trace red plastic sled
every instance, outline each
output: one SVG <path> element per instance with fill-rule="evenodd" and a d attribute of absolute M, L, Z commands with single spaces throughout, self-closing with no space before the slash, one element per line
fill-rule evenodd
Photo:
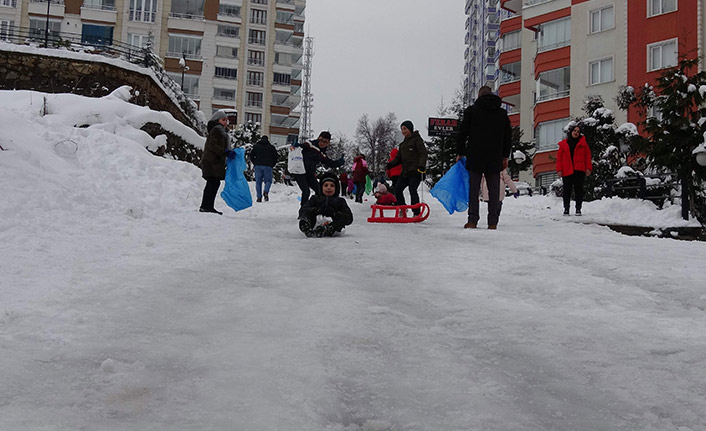
<path fill-rule="evenodd" d="M 387 206 L 385 205 L 371 205 L 372 211 L 372 215 L 367 220 L 368 222 L 377 223 L 415 223 L 423 221 L 429 217 L 430 209 L 428 205 L 424 202 L 412 205 Z M 408 216 L 408 210 L 412 210 L 415 209 L 420 209 L 419 215 L 414 215 Z M 389 213 L 386 216 L 385 212 Z"/>

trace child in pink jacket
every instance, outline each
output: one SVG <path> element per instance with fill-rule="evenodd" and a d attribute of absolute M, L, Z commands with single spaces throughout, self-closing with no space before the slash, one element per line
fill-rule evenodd
<path fill-rule="evenodd" d="M 505 196 L 505 184 L 509 188 L 515 198 L 519 198 L 519 192 L 511 178 L 507 173 L 506 170 L 500 171 L 500 191 L 498 211 L 498 215 L 499 217 L 502 207 L 502 203 Z M 483 201 L 489 201 L 488 188 L 486 183 L 485 176 L 483 176 L 481 182 L 481 192 Z"/>

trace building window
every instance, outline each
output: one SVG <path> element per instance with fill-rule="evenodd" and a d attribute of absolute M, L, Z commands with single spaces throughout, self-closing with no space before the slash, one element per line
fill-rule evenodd
<path fill-rule="evenodd" d="M 45 34 L 47 22 L 45 18 L 34 18 L 30 17 L 30 38 L 34 39 L 39 38 L 43 39 Z M 50 19 L 48 28 L 50 37 L 53 35 L 59 35 L 61 28 L 61 20 Z"/>
<path fill-rule="evenodd" d="M 291 75 L 289 74 L 279 73 L 275 72 L 274 75 L 273 83 L 276 85 L 280 85 L 289 86 L 291 83 Z"/>
<path fill-rule="evenodd" d="M 230 101 L 234 101 L 235 100 L 236 90 L 232 89 L 214 88 L 214 92 L 213 97 L 215 99 Z"/>
<path fill-rule="evenodd" d="M 502 52 L 513 50 L 521 47 L 521 31 L 515 31 L 504 34 L 501 39 L 501 48 L 500 48 Z"/>
<path fill-rule="evenodd" d="M 261 30 L 249 30 L 249 37 L 248 42 L 252 44 L 263 45 L 267 44 L 266 43 L 266 32 Z"/>
<path fill-rule="evenodd" d="M 537 175 L 535 179 L 535 183 L 536 187 L 542 189 L 542 193 L 548 193 L 550 188 L 551 184 L 558 179 L 558 175 L 554 172 L 549 172 L 543 173 Z"/>
<path fill-rule="evenodd" d="M 677 0 L 648 0 L 648 17 L 672 12 L 677 10 Z"/>
<path fill-rule="evenodd" d="M 237 79 L 237 69 L 233 68 L 229 68 L 221 67 L 216 66 L 214 76 L 218 78 L 231 79 Z"/>
<path fill-rule="evenodd" d="M 262 118 L 262 114 L 256 113 L 252 113 L 246 112 L 245 115 L 245 120 L 247 124 L 247 122 L 256 123 L 261 123 Z"/>
<path fill-rule="evenodd" d="M 188 19 L 203 19 L 204 13 L 204 0 L 172 0 L 170 14 L 172 17 Z"/>
<path fill-rule="evenodd" d="M 260 51 L 248 50 L 248 65 L 253 65 L 264 66 L 264 52 Z"/>
<path fill-rule="evenodd" d="M 267 20 L 267 11 L 263 10 L 255 9 L 251 9 L 250 12 L 250 23 L 259 24 L 266 24 Z"/>
<path fill-rule="evenodd" d="M 263 98 L 263 94 L 262 93 L 254 92 L 247 92 L 247 95 L 246 106 L 251 107 L 262 107 Z"/>
<path fill-rule="evenodd" d="M 170 76 L 177 84 L 181 85 L 183 76 L 183 91 L 188 97 L 193 98 L 198 98 L 199 84 L 199 76 L 195 75 L 183 74 L 179 73 L 167 72 L 168 76 Z"/>
<path fill-rule="evenodd" d="M 223 4 L 219 4 L 219 14 L 222 15 L 232 17 L 240 17 L 240 15 L 241 7 L 236 5 Z"/>
<path fill-rule="evenodd" d="M 264 77 L 264 73 L 260 72 L 248 71 L 247 74 L 247 85 L 261 87 L 263 86 Z"/>
<path fill-rule="evenodd" d="M 145 48 L 150 43 L 151 37 L 148 35 L 132 33 L 128 33 L 128 43 L 135 47 L 141 48 Z"/>
<path fill-rule="evenodd" d="M 539 26 L 539 32 L 538 51 L 546 51 L 566 46 L 570 44 L 571 29 L 570 22 L 570 17 L 544 23 Z"/>
<path fill-rule="evenodd" d="M 278 10 L 277 13 L 276 17 L 276 21 L 277 23 L 293 25 L 293 18 L 294 14 L 292 12 L 286 11 L 282 11 Z"/>
<path fill-rule="evenodd" d="M 90 9 L 113 10 L 115 10 L 115 0 L 84 0 L 82 6 L 82 7 Z"/>
<path fill-rule="evenodd" d="M 251 0 L 251 3 L 254 4 L 261 4 L 265 5 L 267 4 L 267 0 Z"/>
<path fill-rule="evenodd" d="M 607 59 L 603 59 L 589 63 L 589 85 L 599 84 L 602 83 L 609 82 L 614 80 L 613 65 L 613 61 L 612 57 Z"/>
<path fill-rule="evenodd" d="M 81 39 L 83 44 L 84 43 L 99 45 L 112 45 L 113 35 L 113 26 L 105 26 L 89 24 L 82 24 L 82 34 Z"/>
<path fill-rule="evenodd" d="M 563 131 L 564 126 L 569 122 L 568 118 L 544 122 L 538 124 L 535 133 L 537 151 L 545 151 L 556 150 L 558 147 L 558 143 L 565 138 L 565 134 Z"/>
<path fill-rule="evenodd" d="M 219 36 L 237 38 L 239 37 L 239 28 L 238 26 L 226 25 L 219 24 L 217 28 L 217 36 Z"/>
<path fill-rule="evenodd" d="M 521 62 L 515 62 L 504 65 L 500 67 L 500 84 L 512 82 L 520 80 Z"/>
<path fill-rule="evenodd" d="M 157 5 L 158 0 L 130 0 L 129 21 L 147 22 L 155 22 Z"/>
<path fill-rule="evenodd" d="M 566 97 L 569 95 L 570 83 L 570 67 L 566 67 L 564 68 L 556 69 L 540 73 L 537 82 L 537 102 L 543 101 L 556 98 Z"/>
<path fill-rule="evenodd" d="M 614 10 L 613 6 L 609 6 L 601 9 L 590 11 L 590 33 L 595 33 L 607 30 L 614 28 Z"/>
<path fill-rule="evenodd" d="M 13 32 L 14 22 L 9 20 L 0 20 L 0 40 L 11 41 L 11 37 L 13 36 Z"/>
<path fill-rule="evenodd" d="M 286 53 L 275 52 L 275 64 L 280 65 L 287 66 L 291 66 L 292 64 L 292 59 L 290 54 Z"/>
<path fill-rule="evenodd" d="M 167 56 L 174 57 L 183 57 L 194 59 L 201 59 L 201 38 L 199 37 L 180 35 L 169 34 Z"/>
<path fill-rule="evenodd" d="M 216 48 L 216 57 L 227 58 L 237 58 L 238 56 L 238 48 L 234 47 L 227 46 L 221 45 L 217 45 Z"/>
<path fill-rule="evenodd" d="M 652 71 L 665 68 L 676 66 L 678 54 L 677 47 L 677 39 L 674 39 L 666 41 L 660 42 L 648 45 L 648 71 Z"/>
<path fill-rule="evenodd" d="M 0 0 L 0 6 L 11 7 L 16 7 L 16 4 L 17 0 Z"/>
<path fill-rule="evenodd" d="M 274 93 L 273 91 L 272 96 L 272 105 L 277 106 L 289 106 L 289 103 L 290 99 L 289 94 Z"/>

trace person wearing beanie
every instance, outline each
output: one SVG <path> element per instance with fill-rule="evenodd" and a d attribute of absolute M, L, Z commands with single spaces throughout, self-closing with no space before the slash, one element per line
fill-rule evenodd
<path fill-rule="evenodd" d="M 223 213 L 214 208 L 215 199 L 220 187 L 220 182 L 225 179 L 226 159 L 235 157 L 235 153 L 231 148 L 228 134 L 226 128 L 229 122 L 226 113 L 221 110 L 215 112 L 207 124 L 208 136 L 203 150 L 201 163 L 202 177 L 207 181 L 203 193 L 202 202 L 199 211 L 203 212 L 221 214 Z"/>
<path fill-rule="evenodd" d="M 418 131 L 415 131 L 413 124 L 410 120 L 405 120 L 400 127 L 404 140 L 398 145 L 398 152 L 394 159 L 386 164 L 386 168 L 391 169 L 399 165 L 403 168 L 399 178 L 396 183 L 394 192 L 398 205 L 405 205 L 404 189 L 408 188 L 409 190 L 411 204 L 416 204 L 420 201 L 418 192 L 418 188 L 422 180 L 422 176 L 426 171 L 426 167 L 428 152 L 423 140 Z M 419 209 L 414 209 L 413 214 L 418 215 L 420 211 Z"/>
<path fill-rule="evenodd" d="M 301 146 L 304 166 L 305 170 L 305 174 L 291 174 L 302 192 L 301 201 L 302 207 L 310 197 L 310 190 L 318 191 L 319 187 L 315 174 L 317 166 L 322 164 L 327 167 L 333 169 L 341 166 L 345 163 L 343 156 L 335 160 L 330 159 L 327 155 L 326 152 L 331 140 L 331 134 L 327 131 L 322 131 L 318 138 L 309 142 L 295 143 L 294 146 Z"/>
<path fill-rule="evenodd" d="M 397 201 L 395 196 L 391 193 L 389 193 L 387 188 L 384 183 L 379 183 L 374 194 L 376 201 L 376 205 L 395 205 Z"/>
<path fill-rule="evenodd" d="M 317 193 L 306 202 L 299 210 L 299 229 L 308 237 L 312 237 L 333 236 L 339 233 L 347 226 L 353 222 L 353 216 L 345 198 L 339 196 L 340 190 L 340 182 L 335 173 L 331 172 L 327 172 L 321 176 Z"/>
<path fill-rule="evenodd" d="M 257 202 L 262 202 L 263 196 L 263 190 L 262 186 L 264 180 L 264 200 L 269 201 L 269 192 L 272 182 L 272 171 L 279 158 L 279 155 L 276 149 L 269 141 L 268 136 L 263 135 L 256 144 L 254 144 L 250 152 L 250 159 L 254 166 L 254 170 L 256 187 Z"/>

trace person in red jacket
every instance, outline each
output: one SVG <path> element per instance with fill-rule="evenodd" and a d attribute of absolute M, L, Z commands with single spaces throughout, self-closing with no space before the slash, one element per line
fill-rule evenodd
<path fill-rule="evenodd" d="M 571 125 L 566 139 L 559 142 L 559 147 L 556 162 L 556 169 L 558 176 L 562 178 L 563 182 L 563 193 L 564 215 L 569 215 L 570 203 L 572 190 L 574 191 L 575 197 L 575 201 L 576 215 L 581 215 L 581 209 L 583 201 L 583 188 L 585 177 L 590 175 L 592 169 L 591 152 L 585 138 L 581 133 L 579 125 Z"/>
<path fill-rule="evenodd" d="M 353 168 L 353 179 L 355 186 L 356 184 L 355 202 L 362 203 L 363 201 L 362 197 L 365 190 L 366 178 L 369 172 L 365 158 L 362 154 L 358 154 L 354 159 Z"/>
<path fill-rule="evenodd" d="M 384 183 L 379 183 L 375 192 L 374 195 L 376 199 L 376 204 L 380 205 L 384 205 L 388 206 L 396 204 L 396 198 L 394 194 L 388 192 L 388 190 Z"/>
<path fill-rule="evenodd" d="M 386 170 L 386 174 L 387 178 L 391 180 L 392 186 L 392 190 L 394 190 L 396 186 L 397 181 L 402 173 L 402 164 Z M 398 147 L 394 147 L 390 152 L 388 162 L 393 161 L 396 157 L 399 151 Z"/>

